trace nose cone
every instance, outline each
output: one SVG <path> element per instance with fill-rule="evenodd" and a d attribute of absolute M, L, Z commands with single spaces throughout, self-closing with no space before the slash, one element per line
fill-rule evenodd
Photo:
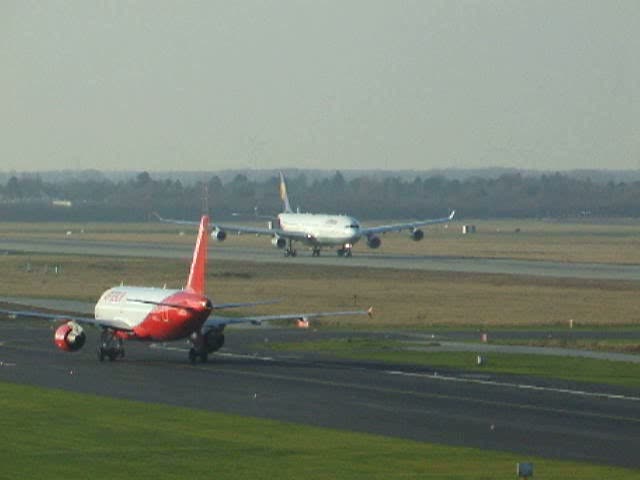
<path fill-rule="evenodd" d="M 345 233 L 349 238 L 352 243 L 353 243 L 359 239 L 361 235 L 360 230 L 360 226 L 358 222 L 354 218 L 350 218 L 348 224 L 345 225 Z"/>

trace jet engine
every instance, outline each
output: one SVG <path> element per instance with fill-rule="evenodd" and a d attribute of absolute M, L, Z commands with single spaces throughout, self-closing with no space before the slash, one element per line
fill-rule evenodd
<path fill-rule="evenodd" d="M 205 346 L 208 354 L 216 351 L 220 349 L 224 345 L 225 339 L 225 335 L 221 332 L 216 331 L 212 331 L 205 335 Z"/>
<path fill-rule="evenodd" d="M 419 241 L 423 239 L 424 238 L 424 234 L 423 230 L 419 229 L 413 229 L 410 234 L 410 238 L 415 241 Z"/>
<path fill-rule="evenodd" d="M 380 238 L 378 236 L 372 235 L 368 237 L 367 238 L 367 246 L 370 248 L 375 249 L 379 248 L 382 242 Z"/>
<path fill-rule="evenodd" d="M 286 239 L 283 238 L 278 236 L 274 236 L 271 240 L 272 245 L 279 249 L 282 249 L 286 247 Z"/>
<path fill-rule="evenodd" d="M 214 229 L 211 234 L 212 238 L 217 241 L 220 242 L 224 241 L 226 239 L 227 235 L 226 231 L 219 229 Z"/>
<path fill-rule="evenodd" d="M 64 351 L 71 352 L 80 350 L 86 342 L 86 335 L 80 325 L 74 321 L 68 321 L 57 328 L 55 332 L 54 341 L 57 347 Z"/>

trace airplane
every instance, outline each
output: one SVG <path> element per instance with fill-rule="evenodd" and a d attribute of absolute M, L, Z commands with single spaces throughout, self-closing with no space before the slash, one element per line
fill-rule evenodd
<path fill-rule="evenodd" d="M 455 215 L 455 209 L 446 217 L 370 227 L 364 227 L 352 216 L 342 215 L 318 214 L 294 212 L 291 208 L 287 193 L 284 175 L 280 171 L 280 196 L 283 203 L 283 212 L 277 215 L 276 219 L 268 223 L 268 228 L 218 224 L 213 224 L 212 237 L 218 242 L 224 241 L 227 237 L 227 232 L 242 233 L 271 236 L 271 244 L 277 248 L 284 250 L 284 257 L 296 257 L 295 241 L 311 248 L 313 257 L 319 257 L 322 247 L 338 247 L 336 251 L 339 256 L 351 257 L 353 247 L 361 238 L 365 238 L 368 248 L 378 249 L 382 242 L 380 235 L 388 232 L 410 230 L 410 238 L 416 242 L 424 238 L 424 232 L 420 227 L 452 221 Z M 197 222 L 164 218 L 154 212 L 154 214 L 161 222 L 186 225 L 197 225 Z"/>
<path fill-rule="evenodd" d="M 203 363 L 207 362 L 209 354 L 220 349 L 225 343 L 224 329 L 229 324 L 250 323 L 257 325 L 269 320 L 297 320 L 308 324 L 308 319 L 327 316 L 362 315 L 371 315 L 372 309 L 364 310 L 236 317 L 209 316 L 216 310 L 262 305 L 276 302 L 268 301 L 233 303 L 215 303 L 205 295 L 207 254 L 209 233 L 209 217 L 204 215 L 201 219 L 186 286 L 183 290 L 128 286 L 117 286 L 104 291 L 95 306 L 93 317 L 50 314 L 36 311 L 0 309 L 0 313 L 12 318 L 21 317 L 39 318 L 61 322 L 54 333 L 54 344 L 64 352 L 76 352 L 84 346 L 87 337 L 81 325 L 91 325 L 101 329 L 97 352 L 98 359 L 102 362 L 107 358 L 112 361 L 125 356 L 123 344 L 124 340 L 136 340 L 152 342 L 163 342 L 184 339 L 188 339 L 192 345 L 188 353 L 190 363 L 196 363 L 198 359 Z"/>

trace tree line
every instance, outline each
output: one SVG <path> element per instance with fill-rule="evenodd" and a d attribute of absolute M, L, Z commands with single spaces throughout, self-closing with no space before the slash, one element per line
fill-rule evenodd
<path fill-rule="evenodd" d="M 560 173 L 533 175 L 511 173 L 492 178 L 449 179 L 443 176 L 416 177 L 409 180 L 391 176 L 385 178 L 366 176 L 357 177 L 347 181 L 339 171 L 327 177 L 310 179 L 302 172 L 286 180 L 292 208 L 311 213 L 346 213 L 365 220 L 374 219 L 442 217 L 455 208 L 462 217 L 473 218 L 567 218 L 590 215 L 628 217 L 640 216 L 640 181 L 626 182 L 599 182 Z M 262 216 L 281 212 L 278 178 L 274 176 L 265 180 L 251 180 L 241 173 L 225 183 L 215 174 L 204 180 L 185 185 L 178 180 L 165 179 L 157 180 L 148 172 L 142 172 L 126 180 L 92 179 L 77 179 L 59 182 L 44 181 L 37 175 L 12 176 L 4 185 L 0 184 L 0 220 L 20 221 L 43 220 L 76 221 L 144 221 L 153 211 L 167 217 L 194 219 L 206 208 L 217 220 L 228 220 L 238 214 L 251 217 L 257 209 Z"/>

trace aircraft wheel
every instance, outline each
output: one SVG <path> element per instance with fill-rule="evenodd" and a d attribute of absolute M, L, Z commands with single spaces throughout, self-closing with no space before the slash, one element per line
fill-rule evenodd
<path fill-rule="evenodd" d="M 290 249 L 286 249 L 284 252 L 284 256 L 287 257 L 289 257 L 291 253 L 289 250 Z"/>
<path fill-rule="evenodd" d="M 351 257 L 352 255 L 352 251 L 349 249 L 348 251 L 347 249 L 344 255 L 346 257 Z"/>
<path fill-rule="evenodd" d="M 294 257 L 298 256 L 297 255 L 297 250 L 293 249 L 291 252 L 291 256 Z"/>
<path fill-rule="evenodd" d="M 194 348 L 191 348 L 189 351 L 188 355 L 189 361 L 191 364 L 195 364 L 197 359 L 197 353 Z"/>

